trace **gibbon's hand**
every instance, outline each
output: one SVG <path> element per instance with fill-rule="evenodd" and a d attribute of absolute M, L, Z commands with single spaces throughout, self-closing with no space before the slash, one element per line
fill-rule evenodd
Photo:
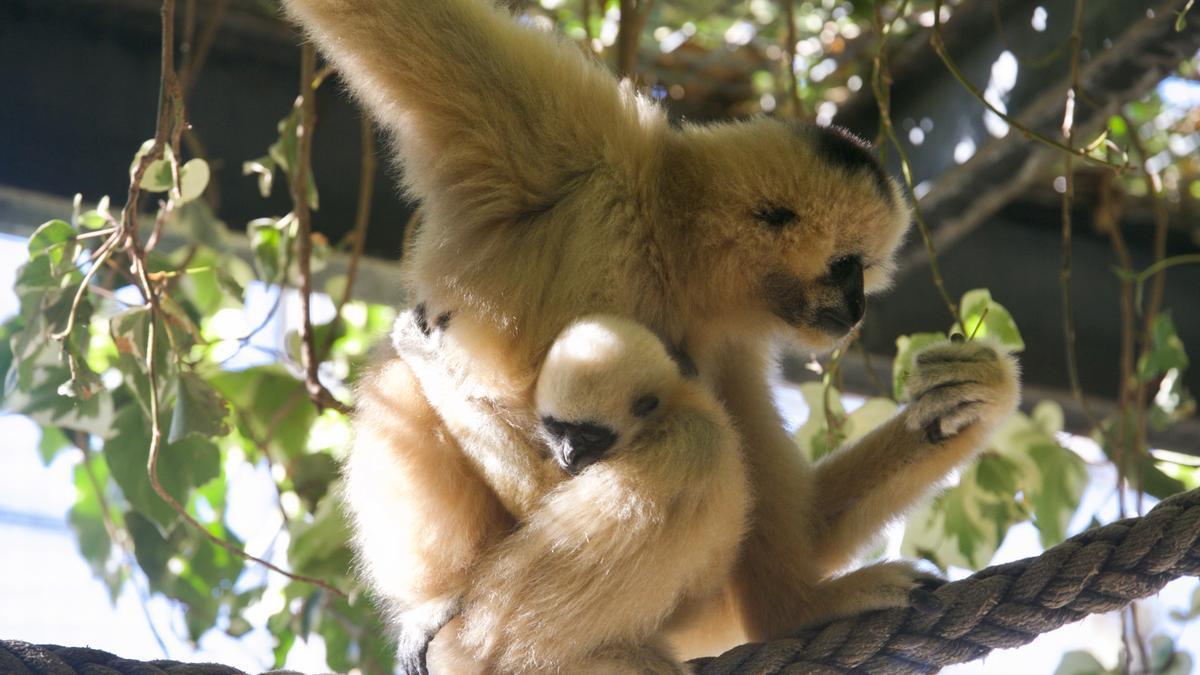
<path fill-rule="evenodd" d="M 975 424 L 990 428 L 1014 410 L 1019 399 L 1018 368 L 1012 357 L 989 343 L 977 341 L 941 343 L 925 349 L 916 355 L 913 370 L 907 384 L 911 400 L 906 412 L 906 426 L 911 430 L 924 430 L 930 443 L 940 443 L 957 435 Z"/>
<path fill-rule="evenodd" d="M 399 671 L 405 675 L 429 675 L 427 657 L 430 644 L 439 631 L 461 610 L 461 601 L 457 598 L 443 600 L 427 603 L 408 610 L 401 614 L 398 620 L 397 665 Z"/>

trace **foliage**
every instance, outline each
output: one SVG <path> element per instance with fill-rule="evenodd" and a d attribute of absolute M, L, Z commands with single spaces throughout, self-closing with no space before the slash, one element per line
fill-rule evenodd
<path fill-rule="evenodd" d="M 312 243 L 314 268 L 334 249 L 317 234 L 305 240 L 304 211 L 321 207 L 318 189 L 299 139 L 306 122 L 301 104 L 281 113 L 277 136 L 241 162 L 243 173 L 268 197 L 280 177 L 302 195 L 289 214 L 264 214 L 246 225 L 252 257 L 238 260 L 221 247 L 223 228 L 206 197 L 211 168 L 205 158 L 181 156 L 185 101 L 178 87 L 167 86 L 157 136 L 132 152 L 130 202 L 114 213 L 109 197 L 39 226 L 28 241 L 29 259 L 15 275 L 20 312 L 0 326 L 4 409 L 30 416 L 43 430 L 39 453 L 46 464 L 65 452 L 83 453 L 73 476 L 77 499 L 68 516 L 84 558 L 114 597 L 135 578 L 179 604 L 193 642 L 212 629 L 240 637 L 252 627 L 251 617 L 268 608 L 267 627 L 276 640 L 272 664 L 281 668 L 297 639 L 319 634 L 334 671 L 390 672 L 394 658 L 380 617 L 352 577 L 347 525 L 338 505 L 338 466 L 349 434 L 346 416 L 312 403 L 298 331 L 276 341 L 264 338 L 267 328 L 291 327 L 279 315 L 300 284 L 300 243 Z M 1013 527 L 1029 522 L 1045 547 L 1065 539 L 1078 514 L 1090 467 L 1062 443 L 1063 410 L 1044 401 L 1007 422 L 976 463 L 964 468 L 955 485 L 908 519 L 902 551 L 940 566 L 976 569 L 988 563 Z M 666 0 L 655 3 L 643 37 L 666 53 L 686 42 L 708 49 L 745 48 L 762 53 L 751 75 L 757 99 L 743 113 L 775 110 L 819 119 L 870 78 L 876 44 L 875 3 L 796 2 L 795 55 L 789 69 L 783 5 L 772 0 Z M 1193 470 L 1151 456 L 1142 430 L 1166 428 L 1195 411 L 1195 400 L 1182 384 L 1190 360 L 1166 310 L 1151 315 L 1130 380 L 1146 392 L 1097 424 L 1097 439 L 1108 456 L 1150 496 L 1163 497 L 1200 482 Z M 795 436 L 800 449 L 815 460 L 868 433 L 903 406 L 914 353 L 950 333 L 899 336 L 890 390 L 847 412 L 839 387 L 839 352 L 820 381 L 800 385 L 811 415 Z M 367 349 L 391 328 L 392 308 L 339 301 L 335 319 L 312 327 L 321 380 L 343 397 L 363 366 Z M 230 523 L 230 476 L 251 468 L 269 471 L 279 495 L 279 544 L 261 557 L 322 583 L 262 576 Z M 1175 157 L 1164 169 L 1165 200 L 1200 198 L 1197 159 L 1175 151 L 1194 114 L 1168 120 L 1156 95 L 1112 119 L 1107 140 L 1122 145 L 1141 132 L 1150 152 Z M 616 0 L 594 3 L 604 9 L 584 17 L 581 2 L 545 0 L 527 10 L 604 55 L 621 23 Z M 963 294 L 956 311 L 968 339 L 987 339 L 1016 352 L 1025 346 L 1011 314 L 984 288 Z M 1186 672 L 1191 658 L 1160 635 L 1150 642 L 1152 673 Z M 935 3 L 918 0 L 889 25 L 900 35 L 919 30 Z M 1062 673 L 1108 673 L 1090 654 L 1074 653 L 1064 658 Z M 174 252 L 155 246 L 163 229 L 190 242 Z M 136 220 L 150 193 L 162 201 L 140 232 Z M 324 289 L 337 300 L 354 285 L 344 276 Z M 794 77 L 800 110 L 781 109 Z M 1146 193 L 1144 184 L 1126 175 L 1121 184 L 1130 194 Z M 1200 613 L 1199 595 L 1176 619 L 1187 621 Z M 247 301 L 272 288 L 270 307 Z M 668 95 L 648 81 L 653 96 Z M 263 0 L 264 15 L 278 10 Z"/>

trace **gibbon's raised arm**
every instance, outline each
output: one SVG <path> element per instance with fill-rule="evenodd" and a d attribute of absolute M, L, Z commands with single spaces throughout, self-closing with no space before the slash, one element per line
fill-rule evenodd
<path fill-rule="evenodd" d="M 678 672 L 679 665 L 653 639 L 665 619 L 686 597 L 701 595 L 717 587 L 736 556 L 745 517 L 747 492 L 735 441 L 718 410 L 687 410 L 673 411 L 665 432 L 599 463 L 557 487 L 519 529 L 503 541 L 482 566 L 463 611 L 462 642 L 497 672 L 641 672 Z"/>
<path fill-rule="evenodd" d="M 398 136 L 407 185 L 416 198 L 458 227 L 509 223 L 546 210 L 603 164 L 630 162 L 628 143 L 640 125 L 639 114 L 661 117 L 661 113 L 649 113 L 632 97 L 619 93 L 610 74 L 586 58 L 578 48 L 549 33 L 521 24 L 486 0 L 284 0 L 287 13 L 302 26 L 371 113 Z"/>

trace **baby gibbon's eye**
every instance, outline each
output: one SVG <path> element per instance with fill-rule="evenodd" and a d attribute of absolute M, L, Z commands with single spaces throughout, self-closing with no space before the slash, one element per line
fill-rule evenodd
<path fill-rule="evenodd" d="M 768 206 L 757 209 L 753 215 L 756 220 L 774 229 L 780 229 L 792 224 L 796 221 L 797 217 L 796 212 L 786 207 Z"/>
<path fill-rule="evenodd" d="M 632 409 L 632 413 L 637 417 L 644 417 L 656 409 L 659 404 L 659 400 L 654 394 L 647 394 L 638 398 L 633 402 Z"/>

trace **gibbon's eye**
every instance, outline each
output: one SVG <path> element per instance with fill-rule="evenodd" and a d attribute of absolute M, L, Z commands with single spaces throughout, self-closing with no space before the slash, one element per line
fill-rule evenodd
<path fill-rule="evenodd" d="M 780 229 L 792 224 L 796 221 L 797 217 L 796 212 L 786 207 L 768 206 L 757 209 L 753 215 L 756 220 L 774 229 Z"/>
<path fill-rule="evenodd" d="M 648 394 L 640 397 L 635 400 L 632 405 L 632 413 L 637 417 L 643 417 L 649 414 L 659 406 L 659 399 L 654 394 Z"/>

